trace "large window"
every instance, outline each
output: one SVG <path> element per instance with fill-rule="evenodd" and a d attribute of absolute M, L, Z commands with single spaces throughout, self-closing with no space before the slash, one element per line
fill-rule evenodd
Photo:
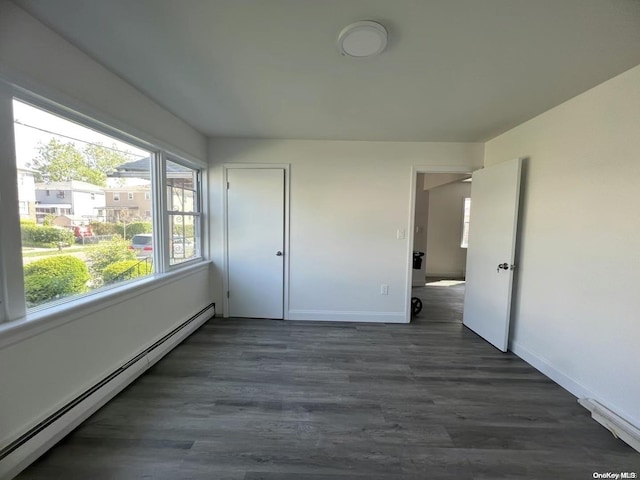
<path fill-rule="evenodd" d="M 200 230 L 200 188 L 199 171 L 171 160 L 166 160 L 166 171 L 168 228 L 171 235 L 169 240 L 170 248 L 170 266 L 179 263 L 198 257 L 200 248 L 198 239 Z"/>
<path fill-rule="evenodd" d="M 15 208 L 19 209 L 25 304 L 26 311 L 41 309 L 82 296 L 99 292 L 121 283 L 163 272 L 172 265 L 200 258 L 200 170 L 180 159 L 163 160 L 167 154 L 161 150 L 152 151 L 103 133 L 15 98 L 13 104 L 17 171 L 16 182 L 19 197 Z M 156 205 L 162 205 L 162 191 L 167 191 L 165 210 L 156 215 Z M 136 191 L 144 192 L 144 200 L 134 195 Z"/>
<path fill-rule="evenodd" d="M 130 247 L 132 238 L 136 233 L 153 232 L 154 224 L 133 214 L 115 221 L 106 218 L 100 213 L 113 207 L 109 204 L 112 199 L 103 192 L 111 186 L 149 184 L 151 153 L 15 99 L 13 104 L 17 170 L 33 172 L 34 183 L 24 183 L 18 175 L 18 197 L 34 198 L 33 212 L 20 203 L 22 254 L 24 270 L 25 299 L 27 308 L 39 308 L 134 278 L 151 274 L 153 270 L 153 263 L 149 258 L 140 256 Z M 117 172 L 133 162 L 144 165 L 145 175 L 123 179 L 118 177 Z"/>

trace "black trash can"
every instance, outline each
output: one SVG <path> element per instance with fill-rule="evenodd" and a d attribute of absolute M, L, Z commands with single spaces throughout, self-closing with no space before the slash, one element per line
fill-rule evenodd
<path fill-rule="evenodd" d="M 413 269 L 421 269 L 423 260 L 425 253 L 423 252 L 418 251 L 414 251 L 413 254 Z"/>

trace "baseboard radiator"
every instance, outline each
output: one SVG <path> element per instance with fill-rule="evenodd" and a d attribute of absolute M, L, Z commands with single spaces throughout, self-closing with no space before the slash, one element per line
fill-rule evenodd
<path fill-rule="evenodd" d="M 215 304 L 212 303 L 184 322 L 103 379 L 82 393 L 5 447 L 0 450 L 0 479 L 4 480 L 13 478 L 105 404 L 207 321 L 215 315 Z"/>
<path fill-rule="evenodd" d="M 618 415 L 607 408 L 597 401 L 589 398 L 581 398 L 577 402 L 591 412 L 592 418 L 609 430 L 613 435 L 628 444 L 637 451 L 640 452 L 640 429 L 625 420 Z"/>

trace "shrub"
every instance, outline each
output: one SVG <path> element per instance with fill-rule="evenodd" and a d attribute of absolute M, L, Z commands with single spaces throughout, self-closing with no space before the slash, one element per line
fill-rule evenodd
<path fill-rule="evenodd" d="M 142 260 L 127 260 L 118 262 L 112 264 L 103 269 L 102 274 L 103 283 L 106 284 L 116 281 L 127 280 L 147 275 L 152 273 L 152 266 L 150 262 Z"/>
<path fill-rule="evenodd" d="M 188 238 L 193 238 L 194 236 L 194 225 L 192 224 L 187 224 L 183 226 L 182 224 L 177 224 L 177 223 L 173 225 L 173 234 L 181 236 L 183 236 L 183 232 L 184 232 L 184 236 Z"/>
<path fill-rule="evenodd" d="M 128 240 L 132 239 L 134 235 L 145 233 L 152 233 L 152 222 L 134 222 L 125 224 L 120 223 L 116 224 L 116 233 Z"/>
<path fill-rule="evenodd" d="M 74 236 L 72 231 L 67 229 L 39 225 L 27 223 L 21 223 L 21 233 L 23 246 L 53 248 L 57 247 L 60 242 L 64 244 L 72 244 L 74 241 Z"/>
<path fill-rule="evenodd" d="M 56 217 L 54 214 L 46 214 L 43 220 L 43 225 L 46 226 L 52 226 L 55 224 L 53 223 Z"/>
<path fill-rule="evenodd" d="M 55 299 L 87 291 L 87 282 L 90 277 L 85 263 L 78 258 L 68 255 L 62 255 L 36 261 L 25 266 L 24 271 L 26 301 L 32 306 Z"/>
<path fill-rule="evenodd" d="M 102 282 L 102 273 L 105 268 L 114 263 L 129 260 L 136 260 L 135 252 L 129 248 L 128 242 L 119 237 L 116 237 L 109 241 L 101 243 L 91 248 L 87 254 L 87 258 L 94 281 L 98 283 Z"/>
<path fill-rule="evenodd" d="M 112 223 L 98 222 L 91 222 L 90 225 L 93 234 L 97 236 L 112 235 L 117 233 L 117 228 L 116 224 Z"/>

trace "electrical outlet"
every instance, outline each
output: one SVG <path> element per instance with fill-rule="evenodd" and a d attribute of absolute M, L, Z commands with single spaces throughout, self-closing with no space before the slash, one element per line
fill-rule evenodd
<path fill-rule="evenodd" d="M 380 294 L 383 295 L 388 295 L 389 285 L 385 284 L 381 284 L 380 287 Z"/>
<path fill-rule="evenodd" d="M 406 238 L 406 233 L 405 229 L 398 229 L 397 232 L 397 239 L 401 240 Z"/>

